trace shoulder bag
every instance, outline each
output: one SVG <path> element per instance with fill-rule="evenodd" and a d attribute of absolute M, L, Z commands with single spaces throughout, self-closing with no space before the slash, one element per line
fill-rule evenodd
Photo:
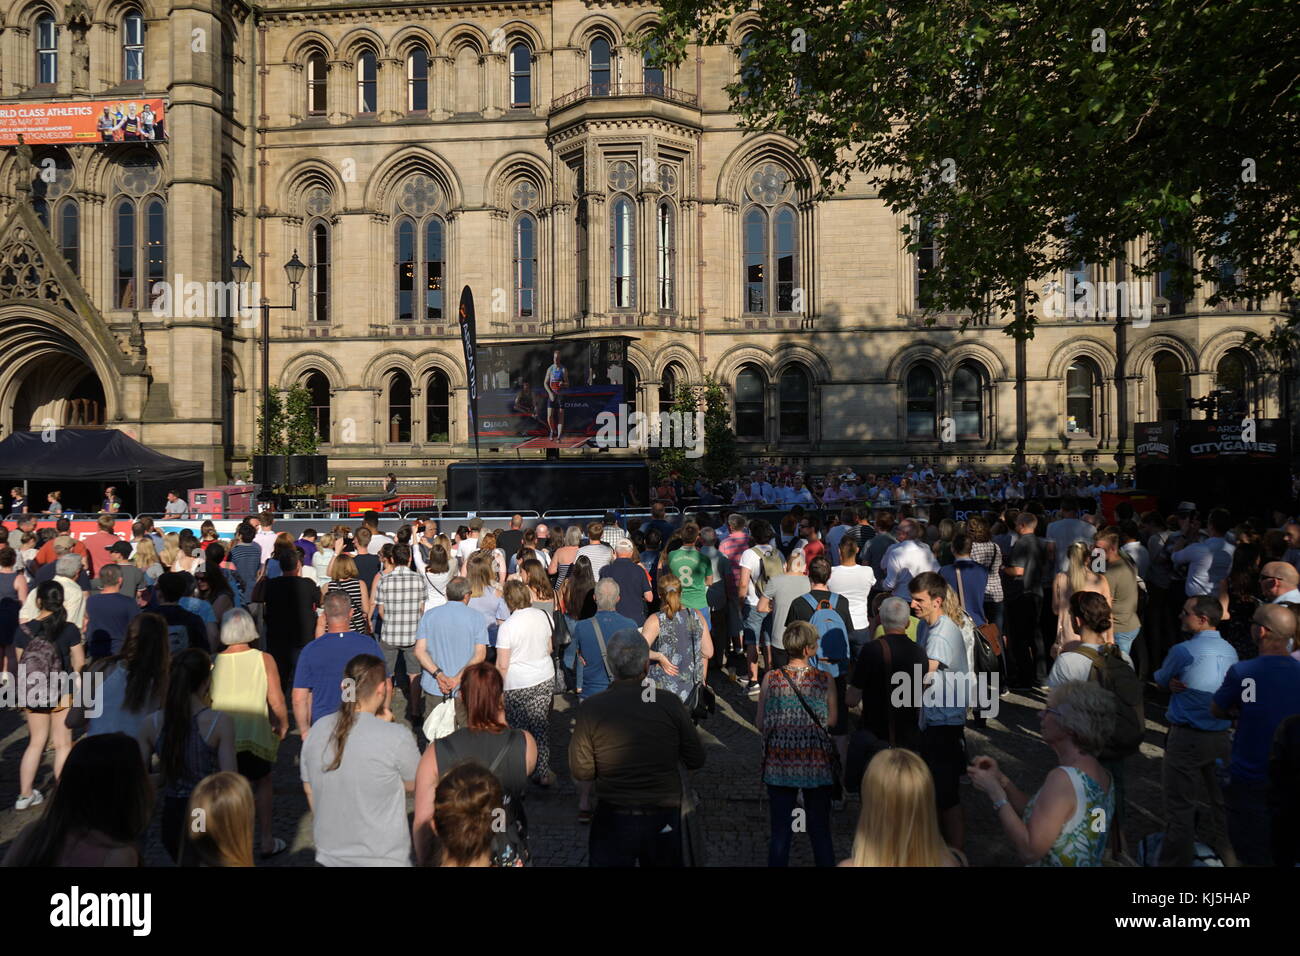
<path fill-rule="evenodd" d="M 696 681 L 687 696 L 685 703 L 693 721 L 697 723 L 711 716 L 716 710 L 716 693 L 703 681 Z M 693 665 L 695 658 L 697 643 L 693 623 L 687 627 L 691 637 L 692 649 L 691 660 Z"/>
<path fill-rule="evenodd" d="M 822 735 L 823 739 L 823 749 L 826 753 L 831 766 L 832 774 L 835 787 L 842 790 L 843 786 L 843 770 L 838 750 L 830 734 L 791 678 L 785 667 L 779 669 L 788 684 L 795 693 L 799 701 Z M 832 678 L 830 693 L 835 693 Z"/>

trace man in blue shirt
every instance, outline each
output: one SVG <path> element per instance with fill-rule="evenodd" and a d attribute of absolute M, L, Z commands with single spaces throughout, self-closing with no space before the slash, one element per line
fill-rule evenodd
<path fill-rule="evenodd" d="M 428 714 L 447 697 L 456 698 L 456 726 L 461 728 L 465 722 L 465 705 L 459 689 L 463 672 L 468 666 L 485 660 L 489 638 L 486 620 L 480 612 L 468 606 L 471 587 L 465 577 L 457 577 L 448 582 L 446 591 L 447 603 L 429 610 L 422 617 L 416 631 L 415 655 L 423 670 L 421 684 Z"/>
<path fill-rule="evenodd" d="M 1221 687 L 1230 668 L 1239 661 L 1237 652 L 1216 630 L 1222 618 L 1222 606 L 1215 596 L 1188 597 L 1181 612 L 1182 631 L 1191 636 L 1173 647 L 1155 676 L 1156 683 L 1172 692 L 1167 713 L 1169 727 L 1162 773 L 1166 827 L 1160 858 L 1160 866 L 1190 867 L 1194 857 L 1195 831 L 1195 803 L 1198 778 L 1204 782 L 1211 814 L 1211 832 L 1206 842 L 1217 851 L 1227 866 L 1237 865 L 1226 835 L 1224 803 L 1215 768 L 1227 764 L 1231 755 L 1230 722 L 1211 714 L 1212 695 Z"/>
<path fill-rule="evenodd" d="M 573 630 L 573 647 L 577 657 L 579 699 L 584 700 L 608 688 L 610 680 L 596 632 L 597 624 L 606 646 L 611 635 L 622 629 L 639 629 L 640 624 L 617 611 L 622 592 L 616 580 L 606 577 L 597 582 L 595 592 L 596 616 L 577 622 Z"/>
<path fill-rule="evenodd" d="M 1294 647 L 1296 617 L 1288 608 L 1267 604 L 1256 609 L 1252 619 L 1252 634 L 1259 647 L 1259 657 L 1232 665 L 1210 704 L 1213 717 L 1238 719 L 1232 750 L 1229 783 L 1226 794 L 1228 834 L 1241 865 L 1272 865 L 1271 822 L 1268 801 L 1268 758 L 1274 734 L 1283 719 L 1300 712 L 1300 662 L 1289 656 Z"/>
<path fill-rule="evenodd" d="M 299 655 L 293 678 L 292 704 L 296 722 L 305 742 L 310 727 L 322 718 L 337 711 L 341 705 L 342 681 L 347 663 L 360 654 L 371 654 L 383 660 L 383 652 L 374 637 L 350 630 L 351 605 L 346 593 L 335 591 L 326 596 L 323 606 L 327 632 L 303 647 Z"/>
<path fill-rule="evenodd" d="M 938 703 L 923 703 L 921 714 L 921 755 L 930 768 L 933 777 L 942 833 L 949 846 L 962 851 L 964 842 L 964 816 L 960 801 L 960 780 L 967 767 L 964 736 L 966 704 L 970 697 L 969 689 L 970 667 L 961 631 L 951 618 L 942 612 L 949 586 L 938 573 L 926 571 L 908 581 L 912 610 L 922 623 L 918 626 L 917 643 L 928 659 L 929 681 L 939 685 L 924 688 L 923 701 L 938 696 Z M 910 692 L 914 695 L 923 689 L 912 687 Z"/>

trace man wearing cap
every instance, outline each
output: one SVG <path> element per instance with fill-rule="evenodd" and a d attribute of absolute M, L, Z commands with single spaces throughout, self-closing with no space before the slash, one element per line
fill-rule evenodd
<path fill-rule="evenodd" d="M 85 604 L 86 592 L 89 587 L 89 577 L 82 569 L 82 558 L 78 555 L 70 553 L 62 553 L 53 564 L 53 575 L 49 578 L 62 586 L 64 594 L 64 605 L 67 621 L 85 632 Z M 27 598 L 19 612 L 19 623 L 25 623 L 35 619 L 39 612 L 36 606 L 37 588 L 34 584 L 30 589 Z"/>
<path fill-rule="evenodd" d="M 635 548 L 631 540 L 625 537 L 615 545 L 615 559 L 599 571 L 599 579 L 613 579 L 619 586 L 619 599 L 614 611 L 633 621 L 638 628 L 645 623 L 647 605 L 654 599 L 648 574 L 636 559 Z"/>
<path fill-rule="evenodd" d="M 1271 604 L 1300 603 L 1300 573 L 1289 563 L 1282 561 L 1274 561 L 1264 565 L 1260 573 L 1261 595 Z"/>
<path fill-rule="evenodd" d="M 122 580 L 119 592 L 133 597 L 146 587 L 145 573 L 131 562 L 132 546 L 127 542 L 119 540 L 107 549 L 107 554 L 111 561 L 98 569 L 101 575 L 103 569 L 110 566 L 116 568 L 120 573 Z M 101 586 L 100 579 L 97 577 L 91 581 L 92 590 L 98 591 Z"/>
<path fill-rule="evenodd" d="M 54 547 L 54 541 L 61 537 L 66 537 L 71 543 L 70 549 L 62 553 L 73 553 L 83 557 L 83 565 L 88 557 L 87 549 L 83 543 L 74 539 L 71 535 L 71 521 L 65 517 L 60 517 L 55 521 L 56 538 L 49 541 L 38 550 L 29 570 L 54 561 L 57 557 Z"/>

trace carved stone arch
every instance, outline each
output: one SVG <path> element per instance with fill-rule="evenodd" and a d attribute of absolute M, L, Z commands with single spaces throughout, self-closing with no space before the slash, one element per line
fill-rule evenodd
<path fill-rule="evenodd" d="M 417 364 L 417 356 L 404 350 L 389 350 L 371 359 L 362 372 L 360 380 L 363 387 L 382 392 L 386 386 L 387 377 L 391 372 L 402 371 L 412 378 L 412 389 L 419 388 L 418 381 L 413 371 Z"/>
<path fill-rule="evenodd" d="M 499 209 L 522 208 L 535 212 L 550 205 L 553 200 L 549 171 L 546 161 L 532 153 L 517 151 L 502 158 L 490 169 L 487 179 L 488 194 L 493 198 L 493 205 Z M 515 199 L 514 192 L 520 181 L 531 183 L 537 193 L 530 204 L 517 205 Z"/>
<path fill-rule="evenodd" d="M 500 28 L 504 33 L 507 53 L 516 40 L 523 40 L 529 47 L 534 57 L 546 50 L 545 41 L 534 25 L 523 19 L 513 19 L 504 24 Z"/>
<path fill-rule="evenodd" d="M 64 24 L 64 18 L 63 5 L 52 0 L 32 0 L 32 2 L 16 5 L 10 10 L 5 22 L 5 28 L 33 28 L 36 19 L 41 13 L 48 12 L 53 15 L 57 23 Z"/>
<path fill-rule="evenodd" d="M 754 364 L 764 372 L 769 389 L 775 380 L 773 352 L 757 345 L 738 345 L 724 353 L 715 364 L 717 378 L 730 391 L 734 379 L 740 367 L 746 364 Z"/>
<path fill-rule="evenodd" d="M 729 26 L 727 44 L 738 55 L 739 48 L 745 35 L 753 29 L 761 26 L 762 22 L 757 12 L 745 12 L 735 18 Z"/>
<path fill-rule="evenodd" d="M 786 170 L 795 186 L 788 200 L 796 204 L 810 202 L 814 192 L 812 184 L 816 182 L 817 172 L 814 166 L 800 157 L 795 143 L 787 137 L 777 134 L 762 134 L 743 141 L 733 149 L 721 166 L 716 183 L 717 196 L 735 203 L 739 206 L 750 202 L 746 194 L 747 180 L 754 170 L 766 163 L 774 163 Z"/>
<path fill-rule="evenodd" d="M 1132 348 L 1128 365 L 1133 372 L 1144 376 L 1151 375 L 1154 356 L 1162 350 L 1172 351 L 1182 359 L 1185 375 L 1192 375 L 1201 371 L 1196 351 L 1182 339 L 1173 334 L 1163 333 L 1144 340 Z"/>
<path fill-rule="evenodd" d="M 941 383 L 944 376 L 946 361 L 946 351 L 939 344 L 929 341 L 921 341 L 910 344 L 899 349 L 890 360 L 885 369 L 884 378 L 903 387 L 906 374 L 911 367 L 921 362 L 931 364 Z"/>
<path fill-rule="evenodd" d="M 139 9 L 146 22 L 160 19 L 166 15 L 166 6 L 151 0 L 100 0 L 94 7 L 93 19 L 95 23 L 111 23 L 116 29 L 121 29 L 121 20 L 126 11 L 134 8 Z"/>
<path fill-rule="evenodd" d="M 423 46 L 428 52 L 430 58 L 437 56 L 439 48 L 436 37 L 428 30 L 418 25 L 409 24 L 397 33 L 388 44 L 393 56 L 404 61 L 411 48 L 417 45 Z"/>
<path fill-rule="evenodd" d="M 154 191 L 164 195 L 170 179 L 170 170 L 165 153 L 160 149 L 143 147 L 127 151 L 109 150 L 95 150 L 93 155 L 86 160 L 83 187 L 89 191 L 110 198 L 121 192 L 117 177 L 122 168 L 147 157 L 158 167 L 157 187 Z"/>
<path fill-rule="evenodd" d="M 311 216 L 336 215 L 346 206 L 346 192 L 341 176 L 324 161 L 313 158 L 300 161 L 284 173 L 276 188 L 276 193 L 283 198 L 286 214 L 305 219 Z M 331 200 L 328 212 L 320 207 L 318 190 L 323 190 Z"/>
<path fill-rule="evenodd" d="M 773 381 L 778 381 L 785 368 L 792 364 L 800 365 L 809 375 L 810 385 L 814 387 L 832 381 L 833 374 L 829 364 L 821 354 L 805 346 L 786 344 L 777 349 L 773 363 Z"/>
<path fill-rule="evenodd" d="M 685 369 L 687 381 L 691 383 L 701 383 L 704 377 L 696 353 L 686 346 L 676 343 L 672 343 L 657 351 L 653 364 L 654 378 L 662 382 L 664 373 L 669 366 L 675 364 Z"/>
<path fill-rule="evenodd" d="M 1115 357 L 1112 348 L 1104 341 L 1088 336 L 1081 336 L 1069 340 L 1057 347 L 1050 357 L 1047 366 L 1047 378 L 1054 380 L 1064 381 L 1070 365 L 1078 358 L 1085 357 L 1094 362 L 1104 380 L 1112 380 L 1115 372 Z"/>
<path fill-rule="evenodd" d="M 285 390 L 300 382 L 313 371 L 319 371 L 327 376 L 332 390 L 345 386 L 348 383 L 343 369 L 335 360 L 325 353 L 315 350 L 297 354 L 281 371 L 276 388 Z"/>
<path fill-rule="evenodd" d="M 403 146 L 397 148 L 385 159 L 379 163 L 367 182 L 367 191 L 363 201 L 365 209 L 375 211 L 391 211 L 396 208 L 397 196 L 403 181 L 409 175 L 421 173 L 431 177 L 442 191 L 445 211 L 453 211 L 464 207 L 464 189 L 453 168 L 431 149 L 423 146 Z"/>
<path fill-rule="evenodd" d="M 945 378 L 950 379 L 960 365 L 965 362 L 972 362 L 981 368 L 986 381 L 1006 380 L 1010 373 L 1001 354 L 988 346 L 977 342 L 965 342 L 947 352 L 945 363 L 942 368 Z"/>
<path fill-rule="evenodd" d="M 1209 338 L 1201 348 L 1199 367 L 1212 375 L 1217 373 L 1218 364 L 1229 351 L 1239 349 L 1248 355 L 1255 371 L 1259 371 L 1259 360 L 1245 345 L 1246 337 L 1252 330 L 1244 328 L 1231 328 L 1219 332 Z"/>
<path fill-rule="evenodd" d="M 247 210 L 244 201 L 244 188 L 239 170 L 230 158 L 222 156 L 221 171 L 223 177 L 227 177 L 230 184 L 230 201 L 232 211 Z"/>
<path fill-rule="evenodd" d="M 570 32 L 568 46 L 586 52 L 594 35 L 604 35 L 615 50 L 624 44 L 624 32 L 622 26 L 613 18 L 603 14 L 595 13 L 582 18 Z"/>
<path fill-rule="evenodd" d="M 490 50 L 490 39 L 483 29 L 474 22 L 466 21 L 461 21 L 452 25 L 443 33 L 440 45 L 446 55 L 454 58 L 465 45 L 472 45 L 477 53 L 481 55 Z"/>
<path fill-rule="evenodd" d="M 373 52 L 378 60 L 387 55 L 388 45 L 377 31 L 367 26 L 357 26 L 344 35 L 338 42 L 338 58 L 350 64 L 354 64 L 361 53 L 366 51 Z"/>
<path fill-rule="evenodd" d="M 463 365 L 463 356 L 447 350 L 434 348 L 425 351 L 415 358 L 412 374 L 412 388 L 422 388 L 425 381 L 434 370 L 442 371 L 446 376 L 451 390 L 466 388 L 468 383 Z"/>
<path fill-rule="evenodd" d="M 305 65 L 306 58 L 309 50 L 319 49 L 325 55 L 327 62 L 336 59 L 336 48 L 333 40 L 325 34 L 316 30 L 308 30 L 295 36 L 286 47 L 283 62 L 287 64 Z"/>
<path fill-rule="evenodd" d="M 626 360 L 634 369 L 639 387 L 644 387 L 647 381 L 653 378 L 656 360 L 644 347 L 630 342 L 627 348 Z"/>

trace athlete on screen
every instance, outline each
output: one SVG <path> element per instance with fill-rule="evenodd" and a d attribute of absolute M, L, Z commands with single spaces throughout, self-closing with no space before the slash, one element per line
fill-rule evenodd
<path fill-rule="evenodd" d="M 537 413 L 537 396 L 532 390 L 530 383 L 526 379 L 521 381 L 519 390 L 511 406 L 513 411 L 523 416 L 525 420 L 524 426 L 531 431 L 534 424 L 539 427 L 543 424 Z"/>
<path fill-rule="evenodd" d="M 569 387 L 568 374 L 561 362 L 560 350 L 553 350 L 553 362 L 546 372 L 544 383 L 549 402 L 548 421 L 548 439 L 558 442 L 562 436 L 563 424 L 563 410 L 561 399 L 563 390 Z"/>

